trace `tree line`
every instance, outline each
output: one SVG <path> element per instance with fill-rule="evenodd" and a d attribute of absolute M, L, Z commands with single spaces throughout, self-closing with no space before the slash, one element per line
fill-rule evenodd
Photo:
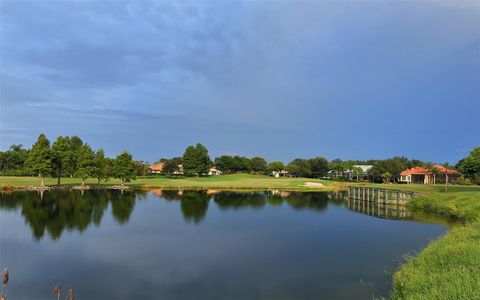
<path fill-rule="evenodd" d="M 116 178 L 121 180 L 123 184 L 136 178 L 137 175 L 142 175 L 146 173 L 146 168 L 143 163 L 134 161 L 131 154 L 125 150 L 114 158 L 106 157 L 103 149 L 94 150 L 88 143 L 84 143 L 78 136 L 59 136 L 52 144 L 44 134 L 40 134 L 37 140 L 30 149 L 25 149 L 20 145 L 12 145 L 8 151 L 0 152 L 0 171 L 2 175 L 23 176 L 37 176 L 41 178 L 41 185 L 44 186 L 44 178 L 50 176 L 57 178 L 57 183 L 60 184 L 62 177 L 74 177 L 81 178 L 83 186 L 87 178 L 96 178 L 99 184 L 101 180 L 107 181 L 110 178 Z"/>
<path fill-rule="evenodd" d="M 330 161 L 320 156 L 308 159 L 302 158 L 297 158 L 286 164 L 281 161 L 268 162 L 265 158 L 257 156 L 252 158 L 236 155 L 222 155 L 211 160 L 207 148 L 200 143 L 187 147 L 182 156 L 168 159 L 163 158 L 156 162 L 164 163 L 162 173 L 166 175 L 201 176 L 208 174 L 209 169 L 214 166 L 226 174 L 240 173 L 267 174 L 284 170 L 288 171 L 290 176 L 313 178 L 329 178 L 339 180 L 345 180 L 343 174 L 347 172 L 354 174 L 357 179 L 363 175 L 363 170 L 355 165 L 371 165 L 369 172 L 371 180 L 377 182 L 385 182 L 396 181 L 403 170 L 417 166 L 423 166 L 437 173 L 432 163 L 400 156 L 381 160 L 347 160 L 335 159 Z M 108 158 L 102 149 L 94 150 L 88 143 L 84 143 L 78 136 L 59 136 L 52 144 L 43 133 L 30 149 L 25 149 L 20 145 L 13 145 L 6 151 L 0 153 L 0 175 L 25 176 L 39 176 L 42 180 L 47 176 L 56 177 L 59 185 L 62 177 L 77 177 L 82 179 L 83 184 L 87 178 L 96 178 L 98 182 L 112 178 L 120 179 L 124 183 L 149 173 L 146 162 L 133 160 L 132 155 L 126 150 L 114 158 Z M 480 184 L 480 147 L 475 147 L 469 156 L 459 161 L 455 167 L 465 175 L 464 183 Z M 454 168 L 445 163 L 445 167 Z"/>
<path fill-rule="evenodd" d="M 222 155 L 211 161 L 206 147 L 200 144 L 186 148 L 182 157 L 177 157 L 170 159 L 161 158 L 158 162 L 164 163 L 163 174 L 168 175 L 179 171 L 179 165 L 183 166 L 184 176 L 198 176 L 207 174 L 210 167 L 214 166 L 226 174 L 240 173 L 263 174 L 270 174 L 274 171 L 278 172 L 284 170 L 288 171 L 290 176 L 313 178 L 328 178 L 336 180 L 349 180 L 342 175 L 347 171 L 358 179 L 364 174 L 364 170 L 357 165 L 371 165 L 369 172 L 371 180 L 375 182 L 386 182 L 397 181 L 402 171 L 417 166 L 422 166 L 435 173 L 439 172 L 432 163 L 400 156 L 379 160 L 347 160 L 335 159 L 330 161 L 320 156 L 308 159 L 302 158 L 297 158 L 286 164 L 280 161 L 269 162 L 264 158 L 258 156 L 250 158 L 242 156 Z M 448 168 L 455 168 L 462 172 L 464 177 L 462 182 L 480 184 L 480 147 L 475 147 L 468 157 L 459 161 L 456 166 L 452 166 L 447 163 L 441 164 Z"/>

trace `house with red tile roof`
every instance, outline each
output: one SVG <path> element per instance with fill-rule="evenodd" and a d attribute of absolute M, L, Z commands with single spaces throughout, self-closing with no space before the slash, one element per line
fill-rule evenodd
<path fill-rule="evenodd" d="M 150 166 L 148 166 L 148 171 L 149 169 L 150 173 L 156 174 L 160 174 L 163 170 L 164 166 L 164 163 L 158 163 Z"/>
<path fill-rule="evenodd" d="M 433 166 L 437 171 L 437 172 L 422 166 L 413 167 L 403 171 L 400 174 L 399 182 L 410 184 L 410 183 L 417 184 L 423 184 L 448 183 L 455 183 L 461 174 L 461 173 L 456 170 L 447 168 L 441 165 L 435 164 Z"/>
<path fill-rule="evenodd" d="M 148 170 L 153 174 L 161 174 L 163 171 L 164 167 L 164 163 L 158 163 L 150 166 L 148 166 Z M 176 170 L 171 174 L 175 175 L 183 175 L 183 165 L 179 164 L 181 165 L 178 165 Z"/>

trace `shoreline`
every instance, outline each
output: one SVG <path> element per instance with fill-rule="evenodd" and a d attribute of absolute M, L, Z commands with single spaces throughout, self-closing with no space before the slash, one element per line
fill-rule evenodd
<path fill-rule="evenodd" d="M 207 185 L 203 186 L 199 185 L 185 186 L 161 185 L 105 185 L 107 184 L 93 185 L 89 184 L 84 186 L 78 185 L 69 185 L 48 185 L 43 187 L 39 186 L 1 186 L 0 190 L 3 192 L 14 191 L 35 191 L 58 190 L 136 190 L 134 189 L 143 190 L 159 189 L 172 190 L 208 190 L 213 189 L 223 191 L 242 190 L 246 191 L 251 190 L 259 191 L 264 190 L 300 191 L 310 191 L 314 192 L 316 191 L 320 192 L 325 191 L 342 191 L 346 190 L 346 187 L 323 186 L 319 187 L 309 186 L 294 186 L 286 187 L 264 186 L 221 186 Z"/>

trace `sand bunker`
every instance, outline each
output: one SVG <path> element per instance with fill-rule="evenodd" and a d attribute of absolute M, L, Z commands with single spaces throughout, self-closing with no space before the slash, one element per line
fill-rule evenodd
<path fill-rule="evenodd" d="M 304 185 L 304 186 L 309 187 L 324 187 L 324 184 L 316 182 L 306 182 Z"/>

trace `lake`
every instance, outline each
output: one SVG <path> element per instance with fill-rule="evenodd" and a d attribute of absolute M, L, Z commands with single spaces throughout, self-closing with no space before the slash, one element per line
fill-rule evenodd
<path fill-rule="evenodd" d="M 93 190 L 82 191 L 21 191 L 0 195 L 0 265 L 10 268 L 9 299 L 54 299 L 52 287 L 59 282 L 64 291 L 73 286 L 77 300 L 118 299 L 367 299 L 389 295 L 393 273 L 408 255 L 413 255 L 449 229 L 445 225 L 431 224 L 410 220 L 397 220 L 375 217 L 374 208 L 366 214 L 358 212 L 360 206 L 347 202 L 343 193 L 267 191 L 263 192 L 175 191 L 160 190 L 142 191 Z M 396 214 L 383 214 L 394 218 Z M 397 219 L 406 216 L 398 214 Z"/>

